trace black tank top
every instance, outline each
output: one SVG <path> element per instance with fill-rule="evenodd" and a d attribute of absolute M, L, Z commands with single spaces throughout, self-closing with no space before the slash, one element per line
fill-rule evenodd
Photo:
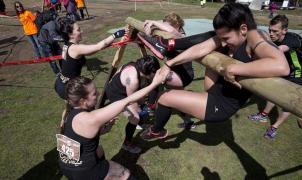
<path fill-rule="evenodd" d="M 62 60 L 62 75 L 66 77 L 71 78 L 77 77 L 81 75 L 81 70 L 84 65 L 85 65 L 86 61 L 86 60 L 85 56 L 80 57 L 82 58 L 77 59 L 71 58 L 68 52 L 69 47 L 74 43 L 69 43 L 67 44 L 66 59 L 64 60 Z"/>
<path fill-rule="evenodd" d="M 126 67 L 131 66 L 135 67 L 136 71 L 137 71 L 137 75 L 139 83 L 139 88 L 137 89 L 141 89 L 140 84 L 141 84 L 140 77 L 140 73 L 134 62 L 129 62 L 121 67 L 120 71 L 115 74 L 112 78 L 111 81 L 107 84 L 106 89 L 106 94 L 111 102 L 122 99 L 126 97 L 127 97 L 126 87 L 122 84 L 120 77 L 122 72 Z"/>
<path fill-rule="evenodd" d="M 82 112 L 85 112 L 87 110 L 79 109 L 72 109 L 67 116 L 66 120 L 64 123 L 64 130 L 63 134 L 68 137 L 80 143 L 80 160 L 76 162 L 74 161 L 66 161 L 66 156 L 60 153 L 59 158 L 59 163 L 62 168 L 68 169 L 70 168 L 74 170 L 79 170 L 88 169 L 93 167 L 100 161 L 97 155 L 96 151 L 98 147 L 99 143 L 99 134 L 98 134 L 93 138 L 91 139 L 83 137 L 74 132 L 72 128 L 72 122 L 74 117 L 78 114 Z"/>
<path fill-rule="evenodd" d="M 208 91 L 209 93 L 214 92 L 224 96 L 228 98 L 228 102 L 227 103 L 235 108 L 242 107 L 251 95 L 251 92 L 244 88 L 240 89 L 231 83 L 227 81 L 225 81 L 223 77 L 221 76 L 220 76 L 215 84 L 216 88 L 212 88 Z M 233 57 L 235 59 L 245 63 L 251 62 L 253 59 L 247 54 L 246 49 L 247 43 L 245 40 L 245 42 L 241 44 L 239 48 L 234 52 Z M 223 53 L 226 54 L 229 50 L 227 47 L 223 49 Z"/>

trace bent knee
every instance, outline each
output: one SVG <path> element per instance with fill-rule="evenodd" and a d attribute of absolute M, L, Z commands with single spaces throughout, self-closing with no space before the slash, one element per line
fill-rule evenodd
<path fill-rule="evenodd" d="M 159 93 L 158 100 L 157 98 L 157 103 L 159 103 L 163 105 L 167 105 L 166 104 L 168 100 L 171 96 L 169 92 L 172 90 L 166 90 L 164 91 Z"/>
<path fill-rule="evenodd" d="M 130 176 L 130 171 L 128 169 L 121 165 L 115 162 L 111 161 L 109 161 L 109 168 L 106 178 L 105 176 L 105 180 L 109 180 L 113 179 L 120 180 L 127 180 Z"/>

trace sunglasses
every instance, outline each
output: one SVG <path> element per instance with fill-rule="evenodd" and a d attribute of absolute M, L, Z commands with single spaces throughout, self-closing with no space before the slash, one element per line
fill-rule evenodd
<path fill-rule="evenodd" d="M 19 5 L 14 6 L 17 8 L 18 8 L 22 7 Z"/>

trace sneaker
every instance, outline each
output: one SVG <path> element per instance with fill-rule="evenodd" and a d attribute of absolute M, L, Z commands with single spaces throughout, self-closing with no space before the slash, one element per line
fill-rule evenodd
<path fill-rule="evenodd" d="M 248 119 L 254 121 L 265 123 L 268 121 L 268 115 L 266 115 L 260 112 L 257 112 L 259 113 L 253 114 L 248 116 Z"/>
<path fill-rule="evenodd" d="M 153 132 L 152 131 L 152 127 L 154 126 L 152 126 L 146 130 L 145 131 L 141 133 L 140 137 L 144 140 L 149 141 L 151 140 L 162 139 L 166 138 L 168 135 L 168 131 L 165 129 L 164 129 L 161 131 L 157 133 Z"/>
<path fill-rule="evenodd" d="M 146 46 L 151 50 L 154 55 L 155 55 L 160 59 L 164 59 L 165 53 L 166 55 L 167 47 L 161 43 L 161 37 L 150 37 L 143 33 L 138 33 L 137 35 L 138 37 L 144 44 Z"/>
<path fill-rule="evenodd" d="M 191 121 L 189 122 L 185 122 L 177 124 L 178 129 L 179 128 L 186 129 L 190 130 L 188 129 L 193 129 L 197 127 L 196 123 L 195 125 L 194 122 L 195 121 Z"/>
<path fill-rule="evenodd" d="M 139 125 L 137 125 L 136 128 L 138 130 L 142 130 L 143 128 Z"/>
<path fill-rule="evenodd" d="M 140 153 L 141 152 L 141 148 L 140 148 L 131 142 L 124 142 L 122 146 L 122 149 L 131 153 L 136 154 Z"/>
<path fill-rule="evenodd" d="M 264 137 L 269 138 L 267 139 L 271 139 L 275 138 L 276 134 L 277 136 L 277 128 L 276 128 L 272 126 L 270 126 L 267 130 L 265 134 L 264 133 Z"/>
<path fill-rule="evenodd" d="M 152 124 L 140 124 L 142 125 L 137 125 L 136 128 L 137 130 L 141 130 L 144 129 L 144 130 L 149 128 L 151 125 Z"/>

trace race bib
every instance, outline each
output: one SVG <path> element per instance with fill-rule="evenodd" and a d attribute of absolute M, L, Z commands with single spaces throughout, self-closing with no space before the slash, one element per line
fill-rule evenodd
<path fill-rule="evenodd" d="M 61 134 L 56 134 L 57 144 L 57 151 L 61 152 L 62 153 L 68 157 L 69 159 L 73 159 L 74 160 L 79 161 L 80 157 L 80 143 Z"/>

